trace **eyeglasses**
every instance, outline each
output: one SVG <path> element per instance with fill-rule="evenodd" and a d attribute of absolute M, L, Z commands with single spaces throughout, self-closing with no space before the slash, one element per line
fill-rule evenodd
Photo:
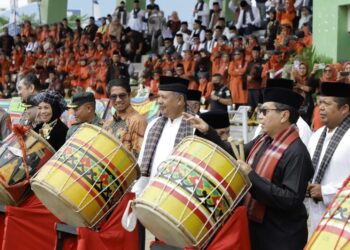
<path fill-rule="evenodd" d="M 270 111 L 282 111 L 282 109 L 273 108 L 275 109 L 271 108 L 272 109 L 267 108 L 259 108 L 258 111 L 258 113 L 263 115 L 266 116 L 266 114 Z"/>
<path fill-rule="evenodd" d="M 116 94 L 114 94 L 109 97 L 111 101 L 112 100 L 116 100 L 118 98 L 122 100 L 126 98 L 128 95 L 127 93 L 123 93 L 118 95 Z"/>
<path fill-rule="evenodd" d="M 329 69 L 325 69 L 324 72 L 331 72 L 333 70 Z"/>

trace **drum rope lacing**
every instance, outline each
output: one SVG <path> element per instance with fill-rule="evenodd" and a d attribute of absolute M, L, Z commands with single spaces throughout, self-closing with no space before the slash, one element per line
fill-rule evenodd
<path fill-rule="evenodd" d="M 23 169 L 25 170 L 25 174 L 26 176 L 24 180 L 18 183 L 11 185 L 10 185 L 5 181 L 6 179 L 2 174 L 1 172 L 0 174 L 0 181 L 3 186 L 7 189 L 11 188 L 9 187 L 23 186 L 25 182 L 28 182 L 30 177 L 30 171 L 27 162 L 27 147 L 25 141 L 25 137 L 26 133 L 30 130 L 30 127 L 28 127 L 18 124 L 16 124 L 12 126 L 12 131 L 16 137 L 20 146 L 20 147 L 22 154 L 22 159 Z M 6 149 L 9 147 L 6 147 L 6 143 L 2 144 L 2 148 Z"/>
<path fill-rule="evenodd" d="M 231 177 L 224 188 L 223 187 L 224 192 L 222 192 L 221 196 L 217 201 L 215 206 L 201 229 L 194 238 L 197 239 L 201 235 L 203 231 L 206 226 L 214 216 L 214 214 L 228 189 L 230 185 L 235 178 L 240 168 L 237 167 L 228 172 L 226 176 L 225 175 L 221 182 L 217 181 L 221 185 L 218 185 L 209 193 L 207 195 L 204 199 L 205 200 L 211 196 L 214 191 L 218 190 L 225 180 L 227 180 L 231 174 Z M 236 195 L 236 199 L 232 203 L 229 209 L 219 218 L 216 221 L 208 231 L 198 240 L 197 245 L 205 239 L 211 232 L 216 232 L 219 228 L 224 222 L 222 219 L 225 218 L 240 201 L 244 195 L 249 191 L 250 185 L 245 186 L 247 187 L 241 189 L 239 193 Z M 213 150 L 203 157 L 200 162 L 195 165 L 188 174 L 184 176 L 182 180 L 177 182 L 171 193 L 179 186 L 181 182 L 187 178 L 193 170 L 197 170 L 199 167 L 201 174 L 199 179 L 202 179 L 204 174 L 207 169 L 208 165 L 203 169 L 199 166 L 208 159 L 209 163 L 213 156 L 219 147 L 215 145 Z M 179 228 L 191 215 L 201 207 L 202 201 L 199 205 L 195 205 L 195 209 L 190 212 L 185 217 L 185 208 L 181 213 L 179 222 L 176 226 Z M 179 166 L 181 162 L 181 158 L 179 158 L 176 164 L 172 169 L 171 174 L 167 178 L 167 184 L 173 183 L 170 179 L 173 175 Z M 180 157 L 185 158 L 184 155 L 188 150 L 191 145 L 195 140 L 195 136 L 191 136 L 192 141 L 185 146 L 182 150 L 179 155 Z M 163 196 L 165 191 L 166 185 L 164 185 L 160 194 L 157 201 L 153 207 L 155 209 L 160 203 L 160 201 Z M 193 192 L 187 201 L 186 208 L 194 198 L 194 194 Z M 197 189 L 199 184 L 198 180 L 193 190 Z M 209 243 L 210 238 L 204 242 L 204 246 Z M 162 170 L 160 173 L 164 172 L 166 170 Z M 193 158 L 189 160 L 193 160 Z"/>
<path fill-rule="evenodd" d="M 69 175 L 61 187 L 57 195 L 61 195 L 64 191 L 73 185 L 77 181 L 85 176 L 88 172 L 110 156 L 113 155 L 109 160 L 94 183 L 89 190 L 81 200 L 76 211 L 74 211 L 78 213 L 85 209 L 89 205 L 101 194 L 99 193 L 96 195 L 88 202 L 83 206 L 81 206 L 86 200 L 88 196 L 94 188 L 97 182 L 110 164 L 114 156 L 121 148 L 121 143 L 119 145 L 105 156 L 98 162 L 90 167 L 71 183 L 67 185 L 68 182 L 79 165 L 80 161 L 77 162 L 73 169 L 72 167 Z M 91 220 L 94 224 L 90 227 L 95 227 L 99 223 L 103 216 L 96 221 L 95 221 L 99 216 L 106 206 L 108 206 L 110 201 L 119 190 L 122 185 L 126 182 L 128 178 L 133 172 L 132 170 L 137 166 L 137 162 L 125 169 L 124 171 L 119 174 L 124 177 L 124 180 L 118 185 L 105 203 L 100 210 Z M 103 133 L 101 128 L 100 128 L 97 135 L 86 140 L 84 144 L 83 144 L 69 155 L 66 159 L 60 162 L 64 163 L 84 147 L 88 146 L 82 157 L 83 158 L 91 148 L 93 140 L 97 139 L 98 135 Z M 110 213 L 122 198 L 130 187 L 121 195 L 119 200 L 108 209 L 105 213 L 106 214 Z M 58 161 L 55 161 L 51 169 L 48 171 L 46 176 L 48 176 L 54 171 L 58 169 Z M 116 178 L 103 189 L 100 191 L 103 192 L 104 191 L 116 182 L 120 180 L 119 178 Z M 64 150 L 59 150 L 60 154 L 56 159 L 60 159 L 64 153 Z"/>
<path fill-rule="evenodd" d="M 315 229 L 317 230 L 317 233 L 315 237 L 311 237 L 314 239 L 311 243 L 310 241 L 310 246 L 308 246 L 308 249 L 312 249 L 311 248 L 314 244 L 316 241 L 316 240 L 320 235 L 323 230 L 324 232 L 324 230 L 329 222 L 333 219 L 336 214 L 336 210 L 337 212 L 345 202 L 347 202 L 350 196 L 350 188 L 348 187 L 344 190 L 348 191 L 347 195 L 344 197 L 342 201 L 337 203 L 337 205 L 333 210 L 333 212 L 319 230 Z M 350 213 L 349 213 L 343 226 L 340 234 L 334 247 L 334 249 L 344 249 L 344 248 L 348 243 L 348 241 L 346 240 L 343 246 L 339 248 L 337 248 L 337 247 L 340 242 L 340 240 L 345 231 L 345 229 L 349 222 L 350 218 Z M 346 185 L 349 184 L 350 180 L 350 178 L 348 178 L 346 182 Z M 337 196 L 335 196 L 332 202 L 332 203 L 336 201 Z M 321 224 L 323 219 L 322 219 L 320 223 Z"/>

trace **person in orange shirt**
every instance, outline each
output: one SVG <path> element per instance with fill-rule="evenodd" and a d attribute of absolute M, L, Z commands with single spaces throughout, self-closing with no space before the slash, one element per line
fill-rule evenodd
<path fill-rule="evenodd" d="M 283 53 L 280 51 L 276 50 L 269 60 L 263 65 L 262 76 L 261 74 L 262 80 L 262 87 L 265 87 L 267 79 L 274 78 L 282 78 L 283 67 L 284 67 L 285 62 L 283 57 Z"/>
<path fill-rule="evenodd" d="M 169 70 L 172 71 L 174 70 L 174 65 L 175 67 L 174 60 L 173 62 L 172 57 L 170 53 L 165 53 L 163 57 L 163 61 L 162 66 L 163 75 L 165 75 L 165 72 Z"/>
<path fill-rule="evenodd" d="M 21 73 L 26 74 L 32 70 L 33 70 L 36 60 L 36 58 L 33 52 L 31 51 L 27 51 L 23 64 L 22 63 L 22 68 Z"/>
<path fill-rule="evenodd" d="M 224 52 L 231 53 L 232 49 L 228 44 L 227 46 L 227 40 L 226 38 L 222 36 L 217 39 L 217 42 L 213 49 L 211 54 L 212 56 L 212 60 L 219 54 Z"/>
<path fill-rule="evenodd" d="M 290 27 L 293 27 L 293 23 L 296 16 L 296 13 L 294 5 L 295 0 L 286 0 L 285 3 L 285 7 L 281 9 L 277 8 L 277 14 L 276 19 L 282 24 L 280 25 L 288 24 L 292 26 Z"/>
<path fill-rule="evenodd" d="M 206 104 L 208 102 L 211 95 L 211 93 L 213 90 L 213 86 L 209 80 L 209 76 L 208 72 L 200 72 L 196 75 L 198 75 L 199 83 L 198 92 L 199 90 L 202 94 L 202 98 L 203 96 Z"/>
<path fill-rule="evenodd" d="M 10 62 L 2 52 L 0 52 L 0 81 L 1 83 L 4 79 L 5 74 L 9 72 L 11 64 Z"/>
<path fill-rule="evenodd" d="M 74 87 L 78 87 L 87 88 L 88 86 L 89 73 L 89 69 L 87 64 L 87 60 L 85 57 L 81 57 L 79 60 L 79 65 L 71 65 L 72 61 L 70 61 L 70 67 L 74 69 L 73 70 L 71 73 L 71 78 L 72 78 L 71 82 L 71 86 Z"/>
<path fill-rule="evenodd" d="M 160 81 L 161 71 L 159 70 L 155 70 L 153 73 L 152 79 L 150 83 L 150 94 L 154 96 L 157 96 L 158 94 L 159 83 Z"/>
<path fill-rule="evenodd" d="M 107 78 L 107 74 L 109 63 L 109 58 L 107 57 L 103 57 L 102 61 L 99 63 L 99 67 L 96 74 L 96 78 L 95 97 L 96 99 L 105 98 L 107 98 L 107 86 L 106 88 L 107 83 L 106 82 Z"/>
<path fill-rule="evenodd" d="M 23 29 L 21 31 L 21 36 L 28 37 L 32 34 L 34 33 L 32 27 L 31 22 L 29 20 L 25 20 L 23 24 Z"/>
<path fill-rule="evenodd" d="M 246 104 L 248 100 L 248 93 L 246 84 L 245 75 L 247 67 L 247 63 L 245 62 L 244 55 L 244 50 L 242 49 L 235 49 L 233 53 L 233 61 L 231 61 L 229 68 L 228 73 L 230 77 L 229 84 L 229 88 L 231 92 L 232 98 L 232 102 L 235 104 Z"/>
<path fill-rule="evenodd" d="M 193 60 L 192 52 L 189 50 L 185 50 L 184 53 L 184 58 L 182 62 L 184 68 L 184 72 L 186 76 L 190 77 L 194 75 L 195 64 Z"/>
<path fill-rule="evenodd" d="M 222 52 L 220 57 L 214 62 L 213 67 L 212 75 L 216 74 L 220 74 L 222 76 L 221 80 L 224 82 L 227 82 L 228 80 L 228 71 L 230 64 L 230 54 L 225 51 L 223 52 Z"/>
<path fill-rule="evenodd" d="M 245 61 L 247 62 L 251 61 L 252 57 L 252 54 L 253 48 L 259 45 L 259 44 L 257 39 L 258 38 L 253 35 L 249 35 L 248 38 L 248 43 L 245 49 Z"/>
<path fill-rule="evenodd" d="M 104 45 L 101 43 L 97 45 L 97 50 L 95 54 L 95 57 L 98 62 L 101 62 L 104 56 L 105 58 L 107 55 Z"/>
<path fill-rule="evenodd" d="M 47 40 L 47 39 L 50 35 L 50 32 L 49 25 L 45 24 L 45 26 L 44 24 L 41 32 L 38 38 L 39 42 L 42 43 Z"/>
<path fill-rule="evenodd" d="M 19 72 L 19 71 L 24 59 L 23 54 L 23 49 L 18 43 L 15 48 L 12 52 L 12 58 L 11 56 L 12 62 L 11 61 L 10 71 L 11 73 L 15 73 Z"/>
<path fill-rule="evenodd" d="M 88 46 L 88 50 L 86 55 L 89 61 L 90 59 L 90 61 L 97 58 L 96 55 L 97 53 L 96 48 L 93 42 L 89 42 Z"/>

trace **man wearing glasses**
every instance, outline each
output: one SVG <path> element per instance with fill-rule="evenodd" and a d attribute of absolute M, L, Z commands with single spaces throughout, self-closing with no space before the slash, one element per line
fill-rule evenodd
<path fill-rule="evenodd" d="M 249 224 L 252 249 L 282 249 L 286 250 L 303 249 L 307 241 L 307 213 L 303 201 L 305 197 L 308 181 L 313 177 L 313 169 L 311 159 L 306 147 L 299 137 L 298 131 L 295 124 L 299 116 L 298 111 L 303 101 L 303 97 L 289 89 L 277 88 L 267 88 L 264 93 L 264 102 L 260 109 L 260 116 L 264 134 L 245 145 L 245 152 L 248 156 L 246 162 L 239 160 L 237 162 L 239 167 L 248 177 L 253 185 L 245 199 L 245 203 L 248 209 Z M 208 125 L 198 118 L 191 117 L 192 123 L 194 127 L 204 133 L 208 130 Z"/>
<path fill-rule="evenodd" d="M 103 126 L 107 131 L 121 141 L 124 146 L 131 152 L 133 153 L 136 158 L 138 157 L 141 147 L 144 135 L 147 125 L 147 121 L 145 117 L 141 115 L 131 106 L 130 99 L 130 95 L 131 91 L 129 83 L 129 79 L 122 78 L 120 79 L 115 79 L 110 81 L 108 85 L 108 91 L 109 97 L 115 111 L 112 119 L 105 122 Z"/>
<path fill-rule="evenodd" d="M 289 89 L 275 88 L 267 88 L 264 93 L 264 102 L 260 109 L 260 113 L 263 135 L 244 146 L 248 156 L 246 162 L 238 161 L 241 169 L 248 176 L 252 183 L 252 187 L 245 201 L 248 211 L 252 249 L 302 249 L 307 242 L 307 212 L 303 203 L 307 185 L 313 174 L 312 162 L 305 146 L 299 136 L 298 130 L 295 124 L 299 117 L 298 111 L 303 101 L 303 97 Z"/>

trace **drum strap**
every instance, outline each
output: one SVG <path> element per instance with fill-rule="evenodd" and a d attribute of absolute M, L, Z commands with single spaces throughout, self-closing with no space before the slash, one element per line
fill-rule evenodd
<path fill-rule="evenodd" d="M 159 140 L 163 131 L 165 125 L 168 119 L 168 118 L 164 117 L 160 117 L 151 128 L 147 137 L 143 156 L 140 167 L 142 176 L 150 176 L 151 168 L 152 163 L 154 154 Z M 182 119 L 179 130 L 176 135 L 175 143 L 174 147 L 184 138 L 187 136 L 193 135 L 193 128 L 190 123 Z"/>
<path fill-rule="evenodd" d="M 297 126 L 293 125 L 287 129 L 281 132 L 271 143 L 265 151 L 255 166 L 255 170 L 258 175 L 270 181 L 272 180 L 273 174 L 277 166 L 280 159 L 291 143 L 292 143 L 300 137 L 298 131 Z M 266 208 L 265 205 L 252 198 L 252 196 L 248 193 L 245 200 L 248 210 L 248 215 L 250 219 L 262 224 Z M 248 164 L 252 165 L 254 163 L 254 159 L 256 155 L 260 150 L 265 141 L 270 138 L 265 134 L 260 137 L 253 147 L 248 156 L 247 160 Z"/>

